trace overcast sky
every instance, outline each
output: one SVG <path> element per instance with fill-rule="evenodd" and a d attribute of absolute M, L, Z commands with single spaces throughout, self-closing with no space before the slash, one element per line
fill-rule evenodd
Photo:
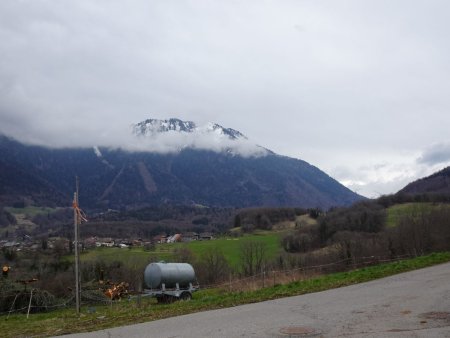
<path fill-rule="evenodd" d="M 0 132 L 26 142 L 58 146 L 80 146 L 113 144 L 119 134 L 129 131 L 130 125 L 149 118 L 177 118 L 204 123 L 208 121 L 239 130 L 251 140 L 280 154 L 303 159 L 318 167 L 356 192 L 371 197 L 395 192 L 409 182 L 450 164 L 450 43 L 450 2 L 428 0 L 282 1 L 184 1 L 38 0 L 1 0 L 0 5 Z"/>

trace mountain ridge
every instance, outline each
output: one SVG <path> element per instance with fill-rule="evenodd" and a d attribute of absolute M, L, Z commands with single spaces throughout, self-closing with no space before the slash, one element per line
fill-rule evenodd
<path fill-rule="evenodd" d="M 445 168 L 426 177 L 421 178 L 415 181 L 410 183 L 400 190 L 397 194 L 425 194 L 429 193 L 440 194 L 450 194 L 450 166 Z"/>
<path fill-rule="evenodd" d="M 80 199 L 86 208 L 100 210 L 111 208 L 116 209 L 129 209 L 147 206 L 169 204 L 217 206 L 224 207 L 292 206 L 327 208 L 333 206 L 347 205 L 363 198 L 345 187 L 317 168 L 304 161 L 270 153 L 264 156 L 254 157 L 244 157 L 229 153 L 186 148 L 176 153 L 129 152 L 124 150 L 99 147 L 95 148 L 51 149 L 39 146 L 28 146 L 9 138 L 0 137 L 0 181 L 4 183 L 0 188 L 0 199 L 5 204 L 20 199 L 26 198 L 38 204 L 70 205 L 73 194 L 75 176 L 80 177 Z M 40 182 L 38 186 L 32 185 Z"/>

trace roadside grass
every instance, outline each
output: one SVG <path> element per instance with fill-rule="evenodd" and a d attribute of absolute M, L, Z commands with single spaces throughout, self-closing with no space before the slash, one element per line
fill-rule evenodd
<path fill-rule="evenodd" d="M 7 319 L 6 315 L 0 316 L 0 331 L 3 337 L 44 337 L 79 332 L 86 332 L 130 324 L 145 322 L 196 312 L 235 306 L 245 304 L 321 291 L 368 281 L 408 271 L 426 267 L 450 261 L 450 252 L 442 252 L 406 260 L 372 266 L 345 272 L 335 273 L 295 282 L 263 288 L 255 291 L 241 292 L 231 292 L 221 289 L 202 290 L 196 293 L 190 302 L 177 302 L 165 305 L 157 305 L 153 298 L 143 298 L 139 307 L 135 299 L 130 301 L 124 300 L 108 306 L 83 307 L 81 315 L 76 315 L 74 309 L 66 309 L 47 313 L 33 314 L 27 320 L 25 314 L 18 314 L 12 315 Z"/>

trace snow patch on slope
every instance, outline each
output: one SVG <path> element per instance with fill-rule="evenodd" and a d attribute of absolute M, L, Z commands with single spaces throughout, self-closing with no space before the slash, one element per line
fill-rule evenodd
<path fill-rule="evenodd" d="M 102 154 L 99 148 L 97 147 L 99 146 L 95 146 L 93 147 L 94 153 L 95 153 L 97 157 L 101 158 L 102 156 Z"/>

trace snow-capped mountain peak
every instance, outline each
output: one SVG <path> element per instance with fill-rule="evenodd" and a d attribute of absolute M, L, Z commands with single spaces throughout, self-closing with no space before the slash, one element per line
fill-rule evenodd
<path fill-rule="evenodd" d="M 178 152 L 188 148 L 208 150 L 247 157 L 252 156 L 258 157 L 267 155 L 270 151 L 248 140 L 248 138 L 240 132 L 231 128 L 225 128 L 218 124 L 214 123 L 208 123 L 204 125 L 199 125 L 192 121 L 185 121 L 175 118 L 161 120 L 159 119 L 148 119 L 139 123 L 132 125 L 132 132 L 135 137 L 134 147 L 142 151 L 169 152 Z"/>
<path fill-rule="evenodd" d="M 247 139 L 247 137 L 240 132 L 234 129 L 230 128 L 225 128 L 215 123 L 209 123 L 204 127 L 207 132 L 212 132 L 218 135 L 222 135 L 226 136 L 231 139 Z M 202 128 L 200 127 L 196 129 L 200 130 Z"/>
<path fill-rule="evenodd" d="M 247 139 L 247 137 L 238 131 L 231 128 L 225 128 L 215 123 L 208 123 L 202 126 L 198 126 L 194 121 L 184 121 L 174 118 L 164 120 L 154 119 L 149 119 L 133 125 L 133 134 L 140 136 L 153 136 L 156 134 L 168 132 L 191 133 L 205 134 L 209 133 L 232 140 Z"/>
<path fill-rule="evenodd" d="M 133 126 L 133 132 L 137 135 L 146 135 L 150 134 L 167 132 L 171 131 L 184 132 L 192 132 L 196 129 L 196 124 L 191 121 L 184 121 L 174 118 L 165 120 L 153 119 L 148 119 L 137 124 Z"/>

